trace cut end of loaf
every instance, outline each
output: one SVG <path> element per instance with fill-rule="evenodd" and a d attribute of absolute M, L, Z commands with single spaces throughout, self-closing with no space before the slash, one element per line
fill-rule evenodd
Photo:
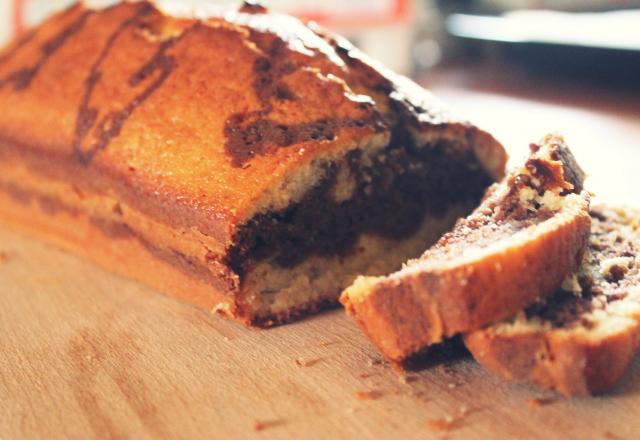
<path fill-rule="evenodd" d="M 261 327 L 265 327 L 290 321 L 294 317 L 307 315 L 320 307 L 336 305 L 339 293 L 346 286 L 350 285 L 357 276 L 362 274 L 377 275 L 397 269 L 406 260 L 407 256 L 419 254 L 425 243 L 434 243 L 456 220 L 472 209 L 471 203 L 453 206 L 442 216 L 426 215 L 415 233 L 404 239 L 393 239 L 367 234 L 361 236 L 350 253 L 343 256 L 312 256 L 291 267 L 283 267 L 273 260 L 257 263 L 246 275 L 243 281 L 243 293 L 238 302 L 239 317 L 249 323 Z"/>
<path fill-rule="evenodd" d="M 493 180 L 478 162 L 470 146 L 440 138 L 429 144 L 418 144 L 406 137 L 392 137 L 390 144 L 373 156 L 351 151 L 342 159 L 326 164 L 322 177 L 299 201 L 279 210 L 266 211 L 255 216 L 238 230 L 226 262 L 240 278 L 240 292 L 236 301 L 237 316 L 246 316 L 245 320 L 263 325 L 285 321 L 290 310 L 302 313 L 316 304 L 336 302 L 339 293 L 358 275 L 379 275 L 396 270 L 409 258 L 419 255 L 426 245 L 433 243 L 461 217 L 471 211 L 481 198 L 483 189 Z"/>

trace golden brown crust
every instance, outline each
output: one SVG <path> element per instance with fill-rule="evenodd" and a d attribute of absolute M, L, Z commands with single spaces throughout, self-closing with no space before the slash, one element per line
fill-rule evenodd
<path fill-rule="evenodd" d="M 554 293 L 565 277 L 577 268 L 585 248 L 590 227 L 588 193 L 557 196 L 557 200 L 572 200 L 549 218 L 539 223 L 526 223 L 495 236 L 491 229 L 495 223 L 497 232 L 506 224 L 501 217 L 525 217 L 528 209 L 522 198 L 526 193 L 519 190 L 524 181 L 536 181 L 539 188 L 560 193 L 568 188 L 581 187 L 581 181 L 572 183 L 565 180 L 561 164 L 565 162 L 556 152 L 567 148 L 561 138 L 553 136 L 543 139 L 542 152 L 533 151 L 526 167 L 509 175 L 502 184 L 495 186 L 480 207 L 468 218 L 460 221 L 452 232 L 447 234 L 418 260 L 411 261 L 400 271 L 387 277 L 360 278 L 342 294 L 340 301 L 386 358 L 399 364 L 424 348 L 454 335 L 476 329 L 490 322 L 510 316 L 541 297 Z M 474 236 L 475 231 L 489 228 L 489 236 Z M 566 178 L 580 174 L 576 168 L 575 173 L 566 173 Z M 534 170 L 530 165 L 534 162 L 538 165 Z M 544 173 L 553 169 L 556 174 Z M 528 192 L 539 193 L 527 187 Z"/>
<path fill-rule="evenodd" d="M 429 94 L 415 84 L 368 64 L 366 57 L 294 19 L 252 8 L 199 20 L 166 15 L 149 2 L 125 2 L 100 10 L 88 9 L 80 3 L 56 15 L 0 52 L 0 107 L 13 109 L 0 115 L 0 160 L 28 167 L 26 181 L 6 175 L 0 182 L 29 187 L 33 197 L 45 197 L 50 186 L 67 185 L 67 190 L 126 208 L 123 223 L 152 247 L 167 251 L 176 247 L 194 250 L 190 258 L 213 286 L 210 296 L 193 288 L 194 302 L 208 307 L 212 304 L 243 321 L 276 322 L 324 301 L 300 304 L 277 316 L 254 316 L 243 309 L 243 286 L 243 273 L 229 261 L 230 249 L 237 245 L 239 231 L 259 214 L 285 208 L 299 201 L 322 178 L 323 166 L 343 160 L 351 152 L 374 153 L 389 146 L 393 127 L 404 126 L 416 147 L 435 146 L 443 139 L 475 157 L 472 161 L 493 178 L 501 177 L 506 159 L 505 151 L 490 135 L 465 122 L 449 117 Z M 102 251 L 81 237 L 67 237 L 82 254 Z M 85 199 L 76 209 L 88 219 L 97 215 Z M 166 232 L 159 239 L 141 226 L 147 222 Z M 129 274 L 137 279 L 153 279 L 151 269 L 144 275 Z M 186 287 L 178 294 L 188 300 L 191 295 Z M 40 218 L 33 220 L 35 228 L 46 223 Z M 181 290 L 179 283 L 161 290 Z M 15 206 L 7 201 L 6 212 Z M 411 89 L 401 96 L 398 90 Z M 108 260 L 99 262 L 112 268 Z"/>
<path fill-rule="evenodd" d="M 196 278 L 190 271 L 181 270 L 180 265 L 174 260 L 158 258 L 144 241 L 132 234 L 105 233 L 105 230 L 80 213 L 58 207 L 52 215 L 44 215 L 38 201 L 34 199 L 28 203 L 18 203 L 4 191 L 0 191 L 0 216 L 3 222 L 14 228 L 52 243 L 64 249 L 87 258 L 116 273 L 146 284 L 202 308 L 211 310 L 218 303 L 233 303 L 229 293 L 232 289 L 230 285 L 226 285 L 219 280 L 215 282 L 210 278 Z"/>
<path fill-rule="evenodd" d="M 505 379 L 529 383 L 544 389 L 553 389 L 567 396 L 573 396 L 597 394 L 608 391 L 619 381 L 632 359 L 639 346 L 640 324 L 597 340 L 576 337 L 567 333 L 553 332 L 526 333 L 517 335 L 498 334 L 490 329 L 475 332 L 465 335 L 465 344 L 479 363 Z"/>

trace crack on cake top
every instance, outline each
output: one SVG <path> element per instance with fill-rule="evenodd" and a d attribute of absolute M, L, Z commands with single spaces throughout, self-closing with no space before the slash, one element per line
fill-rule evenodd
<path fill-rule="evenodd" d="M 253 68 L 255 76 L 252 86 L 262 108 L 254 111 L 234 114 L 225 121 L 224 132 L 227 138 L 225 147 L 233 165 L 241 168 L 255 156 L 272 154 L 280 148 L 308 142 L 334 141 L 340 129 L 351 128 L 363 128 L 368 127 L 380 132 L 385 128 L 381 117 L 376 110 L 373 103 L 366 101 L 358 102 L 356 108 L 367 116 L 359 118 L 349 117 L 325 117 L 297 124 L 287 124 L 276 121 L 270 117 L 274 110 L 274 101 L 293 101 L 299 98 L 283 80 L 304 66 L 291 55 L 291 50 L 286 41 L 272 33 L 249 28 L 249 38 L 255 44 L 262 54 L 254 63 Z M 345 87 L 345 96 L 348 91 Z"/>
<path fill-rule="evenodd" d="M 176 60 L 171 56 L 167 55 L 167 51 L 187 32 L 183 32 L 177 37 L 168 37 L 159 42 L 153 55 L 128 78 L 127 85 L 132 91 L 143 84 L 157 72 L 157 76 L 152 80 L 139 92 L 133 95 L 129 101 L 120 109 L 105 112 L 100 119 L 100 109 L 91 106 L 91 99 L 97 85 L 104 78 L 104 73 L 101 68 L 119 37 L 127 30 L 142 24 L 142 19 L 157 10 L 149 2 L 143 2 L 138 4 L 134 13 L 128 18 L 122 21 L 107 39 L 91 68 L 84 82 L 84 93 L 78 109 L 74 134 L 73 146 L 76 156 L 81 163 L 86 165 L 90 163 L 98 152 L 105 149 L 120 133 L 125 123 L 137 108 L 146 100 L 164 83 L 176 66 Z M 93 131 L 96 137 L 89 145 L 85 145 L 85 139 Z"/>

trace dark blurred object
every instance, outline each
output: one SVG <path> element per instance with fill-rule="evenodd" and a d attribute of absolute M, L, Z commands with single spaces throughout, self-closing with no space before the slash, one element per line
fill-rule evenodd
<path fill-rule="evenodd" d="M 460 12 L 482 14 L 498 14 L 515 10 L 529 9 L 580 12 L 596 12 L 635 8 L 640 8 L 640 0 L 438 0 L 437 2 L 440 9 L 449 12 Z"/>
<path fill-rule="evenodd" d="M 640 9 L 600 13 L 566 13 L 547 11 L 520 11 L 505 14 L 499 17 L 458 14 L 449 15 L 446 23 L 448 32 L 466 43 L 466 53 L 473 52 L 476 56 L 495 57 L 526 69 L 531 72 L 599 83 L 608 86 L 640 88 Z"/>

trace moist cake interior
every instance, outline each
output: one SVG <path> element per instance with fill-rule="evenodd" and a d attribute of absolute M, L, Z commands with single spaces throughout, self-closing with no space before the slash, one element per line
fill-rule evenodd
<path fill-rule="evenodd" d="M 525 309 L 526 319 L 539 320 L 554 328 L 569 328 L 577 325 L 591 329 L 597 320 L 598 311 L 605 310 L 627 299 L 631 293 L 640 283 L 640 264 L 637 259 L 639 235 L 638 225 L 624 218 L 620 218 L 612 211 L 601 209 L 595 209 L 591 211 L 592 221 L 592 234 L 583 266 L 576 276 L 566 282 L 562 289 L 544 301 Z"/>
<path fill-rule="evenodd" d="M 302 199 L 282 210 L 259 213 L 241 227 L 237 233 L 227 262 L 245 283 L 243 290 L 248 291 L 241 308 L 253 310 L 255 315 L 276 316 L 282 311 L 313 303 L 334 303 L 341 288 L 345 287 L 359 274 L 378 275 L 399 269 L 403 262 L 418 255 L 451 227 L 457 218 L 466 214 L 478 204 L 485 190 L 494 181 L 478 162 L 471 148 L 443 140 L 418 147 L 411 137 L 394 134 L 388 146 L 372 157 L 365 157 L 361 150 L 350 151 L 341 161 L 329 163 L 322 168 L 324 176 Z M 284 280 L 300 281 L 300 277 L 305 279 L 296 289 Z M 358 264 L 344 262 L 348 259 L 358 259 Z M 258 281 L 253 271 L 264 275 Z M 289 313 L 281 319 L 290 319 Z"/>

